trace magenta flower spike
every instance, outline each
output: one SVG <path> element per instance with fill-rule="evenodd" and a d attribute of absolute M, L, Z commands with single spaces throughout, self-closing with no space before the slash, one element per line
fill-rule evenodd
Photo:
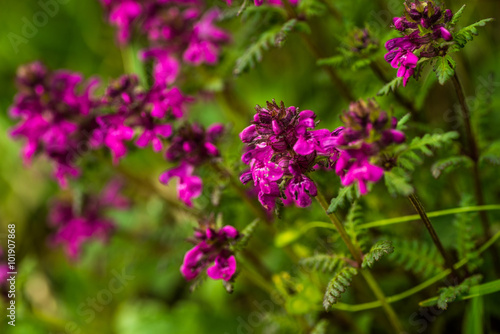
<path fill-rule="evenodd" d="M 403 78 L 403 86 L 407 85 L 409 78 L 413 76 L 418 61 L 422 58 L 430 58 L 445 55 L 448 48 L 448 44 L 444 43 L 453 40 L 453 36 L 447 27 L 453 16 L 451 11 L 447 9 L 443 12 L 440 7 L 436 6 L 433 0 L 421 1 L 418 0 L 413 3 L 405 3 L 405 15 L 401 17 L 397 17 L 393 18 L 394 28 L 402 33 L 403 37 L 394 38 L 388 41 L 385 46 L 388 52 L 385 56 L 385 60 L 393 67 L 398 69 L 397 76 Z"/>
<path fill-rule="evenodd" d="M 262 205 L 269 211 L 273 210 L 278 199 L 287 204 L 292 202 L 301 207 L 308 207 L 311 203 L 311 196 L 316 196 L 317 190 L 313 182 L 306 174 L 312 170 L 318 164 L 317 157 L 323 157 L 321 164 L 330 169 L 337 157 L 338 151 L 331 143 L 335 136 L 327 129 L 313 130 L 316 125 L 314 112 L 310 110 L 299 111 L 296 107 L 285 108 L 283 101 L 279 107 L 274 100 L 267 103 L 267 109 L 257 105 L 253 123 L 240 133 L 240 139 L 247 144 L 246 151 L 242 157 L 242 161 L 250 167 L 249 171 L 243 173 L 239 179 L 245 184 L 253 180 L 254 185 L 258 190 L 258 198 Z"/>
<path fill-rule="evenodd" d="M 236 260 L 234 254 L 229 248 L 230 244 L 238 239 L 240 235 L 236 228 L 227 225 L 218 230 L 209 227 L 195 230 L 195 234 L 192 240 L 196 246 L 190 250 L 185 254 L 184 261 L 180 269 L 182 275 L 188 280 L 193 280 L 202 272 L 206 270 L 208 276 L 215 280 L 221 279 L 225 281 L 230 281 L 236 271 Z"/>

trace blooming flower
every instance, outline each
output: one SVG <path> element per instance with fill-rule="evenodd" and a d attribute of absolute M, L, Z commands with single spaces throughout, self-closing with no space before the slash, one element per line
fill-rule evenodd
<path fill-rule="evenodd" d="M 239 134 L 241 139 L 247 146 L 247 151 L 242 157 L 242 161 L 250 166 L 250 170 L 241 175 L 240 180 L 245 184 L 252 180 L 254 184 L 258 189 L 258 198 L 262 205 L 270 212 L 275 206 L 276 199 L 280 198 L 288 203 L 292 201 L 300 207 L 305 207 L 311 204 L 310 196 L 316 196 L 317 191 L 315 183 L 305 174 L 313 170 L 314 166 L 320 164 L 327 168 L 331 168 L 337 157 L 338 152 L 332 144 L 333 134 L 327 129 L 313 130 L 316 125 L 314 112 L 310 110 L 299 111 L 295 106 L 285 108 L 283 101 L 279 107 L 273 99 L 273 103 L 267 102 L 267 108 L 257 107 L 253 122 Z"/>
<path fill-rule="evenodd" d="M 196 229 L 194 237 L 192 241 L 197 245 L 185 254 L 184 261 L 180 269 L 181 273 L 187 280 L 191 280 L 197 277 L 202 271 L 206 269 L 207 275 L 214 280 L 222 279 L 228 282 L 232 278 L 236 271 L 236 259 L 229 247 L 230 243 L 238 239 L 240 235 L 236 228 L 226 225 L 217 231 L 213 227 L 208 227 L 204 229 Z"/>
<path fill-rule="evenodd" d="M 215 143 L 222 134 L 224 129 L 221 124 L 214 124 L 206 130 L 197 123 L 185 125 L 178 130 L 166 152 L 166 157 L 168 161 L 181 163 L 178 166 L 164 172 L 159 179 L 161 183 L 167 184 L 172 177 L 178 177 L 179 180 L 177 189 L 179 197 L 186 205 L 192 206 L 192 199 L 201 195 L 202 187 L 202 179 L 193 174 L 195 167 L 200 165 L 209 160 L 219 156 L 219 151 L 215 145 Z"/>
<path fill-rule="evenodd" d="M 230 40 L 230 35 L 225 31 L 215 26 L 215 22 L 220 16 L 220 12 L 216 9 L 203 10 L 203 2 L 196 0 L 174 0 L 170 1 L 158 0 L 145 0 L 140 2 L 131 0 L 101 0 L 109 16 L 110 23 L 118 27 L 118 40 L 120 44 L 127 44 L 134 31 L 135 33 L 147 36 L 148 46 L 141 54 L 143 60 L 154 59 L 153 74 L 156 85 L 170 85 L 175 81 L 180 71 L 182 63 L 191 65 L 210 64 L 217 64 L 221 46 Z"/>
<path fill-rule="evenodd" d="M 416 1 L 410 4 L 405 3 L 405 15 L 401 17 L 396 17 L 393 19 L 394 27 L 405 36 L 388 40 L 385 46 L 388 52 L 385 56 L 385 60 L 390 63 L 392 67 L 399 68 L 397 76 L 403 78 L 403 86 L 406 86 L 409 79 L 414 74 L 414 70 L 419 59 L 423 57 L 430 58 L 438 56 L 442 56 L 446 53 L 448 46 L 445 42 L 451 41 L 454 38 L 446 26 L 452 19 L 452 12 L 448 9 L 443 12 L 440 7 L 436 6 L 433 0 L 426 1 Z"/>
<path fill-rule="evenodd" d="M 24 138 L 26 143 L 22 150 L 22 156 L 25 163 L 29 164 L 35 154 L 44 155 L 55 163 L 54 174 L 62 187 L 67 184 L 66 176 L 77 177 L 80 171 L 74 166 L 79 144 L 86 141 L 85 135 L 94 122 L 86 120 L 90 110 L 100 106 L 100 102 L 92 96 L 92 92 L 98 81 L 94 78 L 83 84 L 83 77 L 79 74 L 63 70 L 50 72 L 39 61 L 19 67 L 16 79 L 19 90 L 10 109 L 11 117 L 20 118 L 19 124 L 12 129 L 10 133 L 13 138 Z M 84 93 L 80 93 L 82 87 Z"/>
<path fill-rule="evenodd" d="M 82 244 L 91 239 L 107 240 L 115 227 L 112 221 L 103 217 L 103 211 L 110 208 L 123 209 L 128 208 L 128 201 L 123 197 L 119 195 L 121 184 L 116 181 L 112 181 L 103 190 L 99 196 L 90 196 L 86 197 L 82 206 L 80 213 L 75 212 L 72 203 L 60 201 L 55 202 L 50 213 L 49 220 L 53 226 L 57 228 L 56 234 L 52 236 L 51 241 L 54 245 L 62 244 L 68 256 L 73 259 L 77 259 L 81 251 Z"/>
<path fill-rule="evenodd" d="M 402 143 L 405 139 L 405 135 L 401 132 L 395 129 L 397 125 L 397 119 L 393 117 L 389 118 L 386 112 L 380 109 L 374 100 L 365 101 L 361 100 L 350 104 L 349 110 L 342 115 L 341 119 L 344 123 L 344 127 L 337 129 L 337 134 L 335 139 L 340 155 L 334 169 L 341 178 L 341 182 L 345 187 L 356 181 L 361 194 L 367 194 L 367 182 L 373 183 L 378 182 L 383 175 L 385 169 L 380 166 L 385 166 L 383 152 L 386 147 L 392 144 Z"/>

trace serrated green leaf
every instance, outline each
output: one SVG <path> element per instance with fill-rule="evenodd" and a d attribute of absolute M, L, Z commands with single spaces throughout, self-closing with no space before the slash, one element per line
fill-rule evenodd
<path fill-rule="evenodd" d="M 377 96 L 382 96 L 386 95 L 390 92 L 392 92 L 396 90 L 396 88 L 400 86 L 403 80 L 403 77 L 395 77 L 395 78 L 386 84 L 377 92 Z"/>
<path fill-rule="evenodd" d="M 407 196 L 414 192 L 414 189 L 410 182 L 410 177 L 403 169 L 398 167 L 394 167 L 393 169 L 384 173 L 384 180 L 390 194 L 393 196 L 401 195 L 402 196 Z"/>
<path fill-rule="evenodd" d="M 434 163 L 431 168 L 431 172 L 434 178 L 439 178 L 442 173 L 448 173 L 460 167 L 464 167 L 469 168 L 473 166 L 473 161 L 469 157 L 465 156 L 454 156 L 445 158 L 439 160 Z"/>
<path fill-rule="evenodd" d="M 437 274 L 444 270 L 442 257 L 439 256 L 435 247 L 423 242 L 415 240 L 393 240 L 394 252 L 389 255 L 389 259 L 402 266 L 407 270 L 410 270 L 417 274 L 421 274 L 424 278 L 428 278 Z"/>
<path fill-rule="evenodd" d="M 329 273 L 335 272 L 345 265 L 345 257 L 341 254 L 329 255 L 331 254 L 319 254 L 302 259 L 298 262 L 302 265 L 313 270 L 324 272 L 331 272 Z"/>
<path fill-rule="evenodd" d="M 336 303 L 343 293 L 345 292 L 352 281 L 353 276 L 357 274 L 357 270 L 352 267 L 345 267 L 337 274 L 331 279 L 328 285 L 324 296 L 323 305 L 327 311 L 331 306 L 331 305 Z"/>
<path fill-rule="evenodd" d="M 338 208 L 343 207 L 345 206 L 347 202 L 351 202 L 358 198 L 359 196 L 358 192 L 354 184 L 348 185 L 350 186 L 340 188 L 339 191 L 338 195 L 331 200 L 329 207 L 327 211 L 328 214 L 332 213 L 338 210 Z"/>
<path fill-rule="evenodd" d="M 449 53 L 458 51 L 466 45 L 470 41 L 472 41 L 474 36 L 478 35 L 477 28 L 485 26 L 489 22 L 493 21 L 495 19 L 489 18 L 488 19 L 484 19 L 477 22 L 461 29 L 461 30 L 453 34 L 453 41 L 456 43 L 449 49 Z"/>
<path fill-rule="evenodd" d="M 450 23 L 452 25 L 456 25 L 459 20 L 461 17 L 466 7 L 465 3 L 458 11 L 454 14 Z"/>
<path fill-rule="evenodd" d="M 438 82 L 442 85 L 450 78 L 454 75 L 455 71 L 454 70 L 456 63 L 449 55 L 447 55 L 443 57 L 437 57 L 437 58 L 434 64 L 434 70 L 438 79 Z"/>
<path fill-rule="evenodd" d="M 371 268 L 373 266 L 374 262 L 379 260 L 383 255 L 392 253 L 394 252 L 394 248 L 391 241 L 379 241 L 373 246 L 372 247 L 368 253 L 364 256 L 362 264 L 362 268 L 366 268 L 367 267 Z"/>
<path fill-rule="evenodd" d="M 481 285 L 477 285 L 483 277 L 480 275 L 475 275 L 465 279 L 460 285 L 444 287 L 439 290 L 439 296 L 425 300 L 419 303 L 420 306 L 427 307 L 437 305 L 437 307 L 444 310 L 448 308 L 448 303 L 483 295 L 495 292 L 500 291 L 500 280 Z"/>

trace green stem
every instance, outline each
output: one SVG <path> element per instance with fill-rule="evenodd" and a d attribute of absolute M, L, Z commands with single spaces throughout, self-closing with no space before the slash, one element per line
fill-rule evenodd
<path fill-rule="evenodd" d="M 403 292 L 386 298 L 387 303 L 393 303 L 407 298 L 419 292 L 450 275 L 451 269 L 447 269 L 442 272 L 416 286 Z M 357 312 L 377 308 L 382 306 L 381 301 L 368 302 L 370 303 L 356 304 L 337 303 L 332 305 L 332 308 L 350 312 Z M 479 255 L 491 247 L 500 237 L 500 232 L 498 232 L 476 251 Z M 454 264 L 453 268 L 457 270 L 467 264 L 469 260 L 465 258 Z"/>
<path fill-rule="evenodd" d="M 361 273 L 375 295 L 380 302 L 382 306 L 388 317 L 391 324 L 398 334 L 403 332 L 403 330 L 396 314 L 394 310 L 388 302 L 383 292 L 379 286 L 369 270 L 361 270 Z"/>
<path fill-rule="evenodd" d="M 335 228 L 339 233 L 342 239 L 348 248 L 353 257 L 360 268 L 362 261 L 362 254 L 360 250 L 355 247 L 347 233 L 343 225 L 338 218 L 335 213 L 328 214 L 328 205 L 322 193 L 318 190 L 316 198 L 319 203 L 335 227 Z"/>
<path fill-rule="evenodd" d="M 363 255 L 360 249 L 353 244 L 344 227 L 335 213 L 328 214 L 328 205 L 323 194 L 317 186 L 318 190 L 316 198 L 327 215 L 335 227 L 357 263 L 359 268 L 361 267 Z M 362 275 L 368 284 L 370 288 L 384 309 L 388 317 L 390 322 L 396 333 L 402 333 L 403 331 L 395 312 L 389 303 L 387 303 L 386 298 L 383 292 L 376 281 L 368 270 L 360 269 Z"/>
<path fill-rule="evenodd" d="M 255 214 L 258 217 L 264 222 L 271 224 L 271 219 L 263 207 L 253 198 L 249 195 L 237 180 L 233 174 L 233 173 L 223 166 L 216 163 L 211 165 L 217 172 L 228 179 L 231 186 L 238 194 Z"/>
<path fill-rule="evenodd" d="M 445 266 L 450 269 L 453 275 L 458 279 L 459 277 L 456 271 L 454 270 L 452 262 L 450 258 L 446 252 L 439 238 L 428 217 L 422 204 L 418 198 L 415 194 L 409 195 L 409 199 L 413 206 L 420 216 L 422 221 L 429 232 L 434 243 L 438 249 L 443 258 L 445 262 Z"/>

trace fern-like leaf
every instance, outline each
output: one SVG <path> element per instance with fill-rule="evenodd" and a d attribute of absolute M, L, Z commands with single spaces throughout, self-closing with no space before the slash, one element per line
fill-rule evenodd
<path fill-rule="evenodd" d="M 244 249 L 247 245 L 250 239 L 253 235 L 254 234 L 259 221 L 255 220 L 246 226 L 241 232 L 241 236 L 233 247 L 233 251 L 238 251 Z"/>
<path fill-rule="evenodd" d="M 310 333 L 311 334 L 327 334 L 327 330 L 328 322 L 326 319 L 322 319 L 316 324 Z"/>
<path fill-rule="evenodd" d="M 349 210 L 346 218 L 345 227 L 347 233 L 353 241 L 353 243 L 363 250 L 365 250 L 369 242 L 366 229 L 358 229 L 358 226 L 364 223 L 364 215 L 362 206 L 360 205 L 358 201 L 355 201 Z"/>
<path fill-rule="evenodd" d="M 261 61 L 263 57 L 263 52 L 269 50 L 270 47 L 275 44 L 276 37 L 281 32 L 281 27 L 275 26 L 270 29 L 264 32 L 258 39 L 258 40 L 249 47 L 240 58 L 237 59 L 235 68 L 233 72 L 236 76 L 247 70 L 254 67 L 257 63 Z"/>
<path fill-rule="evenodd" d="M 405 240 L 403 241 L 393 241 L 394 250 L 395 251 L 388 256 L 391 260 L 404 267 L 405 270 L 410 270 L 417 274 L 421 274 L 424 278 L 428 278 L 437 274 L 443 270 L 443 261 L 437 252 L 436 248 L 426 243 L 419 242 L 416 240 L 409 241 Z"/>
<path fill-rule="evenodd" d="M 475 270 L 480 264 L 480 259 L 476 249 L 475 241 L 477 237 L 474 229 L 475 219 L 477 217 L 477 213 L 462 213 L 456 215 L 453 223 L 457 236 L 454 244 L 458 254 L 459 259 L 467 258 L 469 260 L 467 263 L 467 268 L 471 271 Z M 460 202 L 460 207 L 470 206 L 475 204 L 471 195 L 465 195 Z"/>
<path fill-rule="evenodd" d="M 440 177 L 442 173 L 448 173 L 460 167 L 464 167 L 468 168 L 472 167 L 473 162 L 469 157 L 465 156 L 451 156 L 453 157 L 448 157 L 437 161 L 432 165 L 431 169 L 432 175 L 436 178 Z"/>
<path fill-rule="evenodd" d="M 374 262 L 379 260 L 383 255 L 389 254 L 394 252 L 394 248 L 391 241 L 379 241 L 373 246 L 372 247 L 368 253 L 364 256 L 362 264 L 362 268 L 366 268 L 367 267 L 371 268 L 373 266 Z"/>
<path fill-rule="evenodd" d="M 451 56 L 447 55 L 442 57 L 438 57 L 434 64 L 434 72 L 435 72 L 438 79 L 438 81 L 442 86 L 449 79 L 454 75 L 455 71 L 454 69 L 456 65 L 456 63 L 452 58 Z"/>
<path fill-rule="evenodd" d="M 359 194 L 357 188 L 356 188 L 354 183 L 350 185 L 345 187 L 340 188 L 337 196 L 331 199 L 331 201 L 329 207 L 327 211 L 328 214 L 332 213 L 336 211 L 340 208 L 345 206 L 347 202 L 352 202 L 356 199 L 359 198 Z"/>
<path fill-rule="evenodd" d="M 319 254 L 307 258 L 301 259 L 299 263 L 304 266 L 313 270 L 324 272 L 328 272 L 332 273 L 338 271 L 345 263 L 344 257 L 339 255 Z"/>
<path fill-rule="evenodd" d="M 324 296 L 323 305 L 328 311 L 332 304 L 335 304 L 341 296 L 347 289 L 350 285 L 352 281 L 353 276 L 357 274 L 357 270 L 352 267 L 345 267 L 331 279 L 328 285 Z"/>
<path fill-rule="evenodd" d="M 464 48 L 466 44 L 470 41 L 472 41 L 474 36 L 478 35 L 477 28 L 485 26 L 489 22 L 493 21 L 493 18 L 488 18 L 479 21 L 475 23 L 463 28 L 459 31 L 453 34 L 453 41 L 456 43 L 450 48 L 449 52 L 454 52 Z"/>
<path fill-rule="evenodd" d="M 400 86 L 403 80 L 403 77 L 395 77 L 395 78 L 386 84 L 377 92 L 377 96 L 383 96 L 389 94 L 389 92 L 393 92 L 397 89 L 396 88 Z"/>
<path fill-rule="evenodd" d="M 326 6 L 325 5 L 322 1 L 318 0 L 301 0 L 298 4 L 298 8 L 299 12 L 304 13 L 305 13 L 306 17 L 320 16 L 324 14 L 326 10 Z"/>
<path fill-rule="evenodd" d="M 465 3 L 458 11 L 454 14 L 450 23 L 452 25 L 456 25 L 461 17 L 466 7 Z"/>
<path fill-rule="evenodd" d="M 495 141 L 487 147 L 481 155 L 480 160 L 482 162 L 487 162 L 494 165 L 500 165 L 500 141 Z"/>
<path fill-rule="evenodd" d="M 443 310 L 447 309 L 449 303 L 455 301 L 457 297 L 462 295 L 468 293 L 471 287 L 479 284 L 482 278 L 482 275 L 475 275 L 465 279 L 460 285 L 452 286 L 441 288 L 440 287 L 437 305 L 438 308 Z"/>
<path fill-rule="evenodd" d="M 414 192 L 414 189 L 410 181 L 410 177 L 403 168 L 398 167 L 394 167 L 389 171 L 384 173 L 384 180 L 387 188 L 391 196 L 396 196 L 400 195 L 403 196 L 407 196 Z M 408 161 L 403 158 L 399 163 L 405 165 L 405 161 Z M 409 163 L 406 167 L 412 167 L 413 169 L 413 164 Z"/>

